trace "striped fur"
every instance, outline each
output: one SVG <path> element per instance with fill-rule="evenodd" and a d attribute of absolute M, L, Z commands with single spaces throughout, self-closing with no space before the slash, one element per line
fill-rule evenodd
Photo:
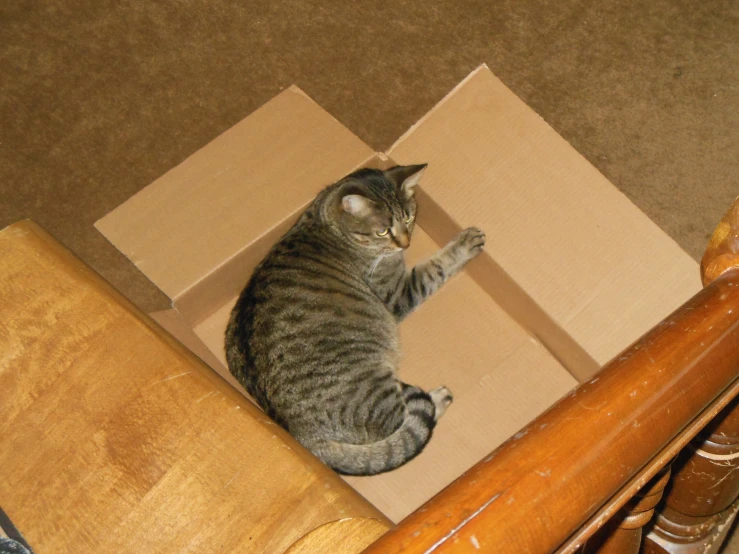
<path fill-rule="evenodd" d="M 229 368 L 269 416 L 290 432 L 295 438 L 333 469 L 343 474 L 370 475 L 394 469 L 418 455 L 429 440 L 437 420 L 452 401 L 451 393 L 443 386 L 428 393 L 399 381 L 396 374 L 399 361 L 397 323 L 483 249 L 484 233 L 470 227 L 430 259 L 407 271 L 402 252 L 409 245 L 417 210 L 412 191 L 426 166 L 399 166 L 385 171 L 362 169 L 323 190 L 286 235 L 274 247 L 255 270 L 233 310 L 226 333 L 226 351 Z"/>

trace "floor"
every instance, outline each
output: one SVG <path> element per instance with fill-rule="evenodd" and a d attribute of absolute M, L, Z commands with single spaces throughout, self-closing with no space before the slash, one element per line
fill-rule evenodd
<path fill-rule="evenodd" d="M 714 227 L 739 190 L 739 4 L 734 0 L 650 0 L 598 2 L 590 0 L 484 0 L 327 2 L 274 0 L 179 0 L 116 2 L 81 0 L 15 1 L 0 5 L 0 228 L 25 217 L 38 221 L 146 312 L 167 307 L 166 299 L 95 231 L 93 222 L 294 82 L 366 142 L 381 151 L 482 61 L 691 255 L 698 260 Z M 726 552 L 739 552 L 738 540 Z"/>

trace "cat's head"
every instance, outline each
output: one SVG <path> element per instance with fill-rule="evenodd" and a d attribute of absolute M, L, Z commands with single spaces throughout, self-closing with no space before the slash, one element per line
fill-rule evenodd
<path fill-rule="evenodd" d="M 338 213 L 340 225 L 345 234 L 356 244 L 382 254 L 408 248 L 415 222 L 417 206 L 414 196 L 414 189 L 421 177 L 426 164 L 407 166 L 396 166 L 387 170 L 361 169 L 344 178 L 340 184 Z"/>

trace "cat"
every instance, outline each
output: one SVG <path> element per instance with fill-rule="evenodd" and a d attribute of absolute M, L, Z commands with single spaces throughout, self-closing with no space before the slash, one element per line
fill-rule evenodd
<path fill-rule="evenodd" d="M 484 249 L 485 234 L 477 228 L 467 228 L 431 258 L 408 271 L 402 253 L 409 246 L 418 211 L 414 193 L 426 164 L 394 167 L 387 170 L 360 169 L 321 191 L 295 224 L 257 266 L 232 311 L 224 339 L 229 370 L 273 420 L 290 432 L 300 443 L 339 474 L 371 475 L 395 469 L 418 455 L 426 445 L 437 422 L 452 401 L 452 393 L 443 386 L 427 392 L 398 380 L 396 373 L 399 362 L 397 323 Z"/>

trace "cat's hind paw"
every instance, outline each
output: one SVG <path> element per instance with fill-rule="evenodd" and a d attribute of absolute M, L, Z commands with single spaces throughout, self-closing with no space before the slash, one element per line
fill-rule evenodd
<path fill-rule="evenodd" d="M 434 417 L 437 421 L 444 413 L 453 400 L 453 396 L 450 390 L 447 387 L 443 386 L 430 391 L 429 394 L 435 406 L 435 413 Z"/>

